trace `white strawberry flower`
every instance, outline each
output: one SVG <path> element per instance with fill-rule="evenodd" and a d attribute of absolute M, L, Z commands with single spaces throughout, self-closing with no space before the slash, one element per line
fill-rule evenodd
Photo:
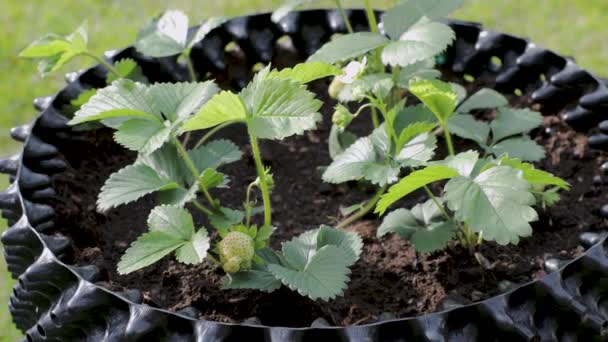
<path fill-rule="evenodd" d="M 364 71 L 367 65 L 367 58 L 365 56 L 361 62 L 355 61 L 351 61 L 343 70 L 343 74 L 335 78 L 344 84 L 352 84 Z"/>

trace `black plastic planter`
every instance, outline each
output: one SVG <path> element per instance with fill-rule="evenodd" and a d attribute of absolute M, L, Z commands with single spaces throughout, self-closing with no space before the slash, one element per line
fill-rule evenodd
<path fill-rule="evenodd" d="M 26 333 L 27 341 L 157 341 L 499 341 L 591 341 L 608 340 L 608 245 L 604 235 L 589 233 L 581 235 L 581 242 L 588 251 L 574 261 L 546 260 L 546 267 L 551 273 L 539 281 L 531 282 L 502 295 L 470 305 L 455 305 L 441 312 L 412 318 L 391 319 L 371 324 L 341 328 L 326 326 L 318 320 L 309 328 L 286 328 L 257 325 L 249 321 L 242 324 L 227 324 L 195 319 L 194 308 L 174 313 L 142 304 L 142 294 L 137 290 L 115 293 L 95 285 L 99 271 L 95 266 L 75 267 L 61 262 L 63 253 L 69 253 L 70 239 L 54 232 L 54 209 L 40 202 L 55 195 L 50 177 L 67 167 L 58 156 L 58 142 L 75 141 L 75 135 L 66 124 L 60 108 L 84 89 L 103 86 L 105 70 L 98 66 L 85 71 L 66 75 L 68 86 L 53 96 L 36 99 L 33 105 L 41 112 L 35 122 L 11 129 L 13 139 L 25 143 L 22 153 L 0 161 L 0 171 L 9 174 L 12 185 L 0 195 L 1 212 L 11 226 L 2 236 L 8 269 L 18 281 L 10 300 L 10 310 L 17 327 Z M 590 134 L 589 143 L 592 148 L 608 149 L 608 121 L 602 122 L 604 113 L 608 108 L 608 91 L 602 82 L 569 59 L 514 36 L 484 30 L 479 24 L 450 21 L 458 39 L 447 53 L 445 67 L 458 75 L 482 76 L 494 80 L 496 90 L 512 93 L 516 88 L 532 96 L 534 101 L 565 112 L 563 119 L 577 130 Z M 216 30 L 194 48 L 192 55 L 198 73 L 219 75 L 237 87 L 244 86 L 251 73 L 251 67 L 259 62 L 269 62 L 274 54 L 276 41 L 285 34 L 290 37 L 296 50 L 304 57 L 314 52 L 335 32 L 345 32 L 342 19 L 337 11 L 314 10 L 292 13 L 277 25 L 265 14 L 234 18 Z M 129 48 L 106 56 L 111 60 L 129 57 L 135 58 L 150 78 L 159 81 L 174 81 L 186 78 L 186 71 L 172 59 L 149 59 Z M 237 63 L 224 59 L 224 47 L 233 40 L 247 56 Z M 347 12 L 356 29 L 366 29 L 365 12 L 356 10 Z M 499 67 L 490 62 L 494 55 L 503 61 Z M 596 211 L 608 218 L 608 205 Z M 606 163 L 600 172 L 608 172 Z"/>

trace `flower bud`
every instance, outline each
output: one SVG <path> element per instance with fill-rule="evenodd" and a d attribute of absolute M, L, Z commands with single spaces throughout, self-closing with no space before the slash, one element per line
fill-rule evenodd
<path fill-rule="evenodd" d="M 337 107 L 336 105 L 335 111 L 332 116 L 332 122 L 340 128 L 343 129 L 347 127 L 352 121 L 354 119 L 354 115 L 350 113 L 350 112 L 347 108 L 342 105 L 338 105 Z"/>
<path fill-rule="evenodd" d="M 253 238 L 246 234 L 241 232 L 233 232 L 228 233 L 220 242 L 219 245 L 220 258 L 224 271 L 228 273 L 235 273 L 242 269 L 250 269 L 255 253 L 255 247 Z"/>
<path fill-rule="evenodd" d="M 344 88 L 345 84 L 337 78 L 334 78 L 330 84 L 328 89 L 328 93 L 331 98 L 334 99 L 338 99 L 338 97 L 343 88 Z"/>

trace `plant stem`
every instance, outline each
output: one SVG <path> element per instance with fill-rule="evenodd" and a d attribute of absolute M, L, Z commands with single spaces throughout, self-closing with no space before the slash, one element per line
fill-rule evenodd
<path fill-rule="evenodd" d="M 369 200 L 363 208 L 359 209 L 356 213 L 341 221 L 335 228 L 343 228 L 347 226 L 368 213 L 376 204 L 387 189 L 387 185 L 383 186 L 383 187 L 379 188 L 373 198 Z"/>
<path fill-rule="evenodd" d="M 199 184 L 199 188 L 204 195 L 206 199 L 212 206 L 214 210 L 218 211 L 219 207 L 216 201 L 212 197 L 205 186 L 200 181 L 200 174 L 195 165 L 182 144 L 176 137 L 172 136 L 171 139 L 176 146 L 180 155 L 185 162 L 188 169 L 194 178 Z"/>
<path fill-rule="evenodd" d="M 445 137 L 448 150 L 450 156 L 454 156 L 455 154 L 453 145 L 450 132 L 448 126 L 447 122 L 442 122 L 442 127 L 444 131 L 444 135 Z"/>
<path fill-rule="evenodd" d="M 186 61 L 186 63 L 188 70 L 191 82 L 197 82 L 197 78 L 196 73 L 189 54 L 186 54 L 184 57 Z"/>
<path fill-rule="evenodd" d="M 436 197 L 426 185 L 423 187 L 427 194 L 435 204 L 438 208 L 442 214 L 447 220 L 451 220 L 452 219 L 448 213 L 443 206 Z"/>
<path fill-rule="evenodd" d="M 349 33 L 353 33 L 354 31 L 349 20 L 343 7 L 340 0 L 335 0 L 336 5 L 343 19 L 348 32 Z"/>
<path fill-rule="evenodd" d="M 110 72 L 119 78 L 123 78 L 123 76 L 112 64 L 108 63 L 105 59 L 90 52 L 85 52 L 84 55 L 85 55 L 92 58 L 98 62 L 102 65 Z"/>
<path fill-rule="evenodd" d="M 463 225 L 462 230 L 466 243 L 465 248 L 466 246 L 468 250 L 471 255 L 473 255 L 475 251 L 475 247 L 477 246 L 478 242 L 478 237 L 474 232 L 470 230 L 465 222 L 464 227 Z"/>
<path fill-rule="evenodd" d="M 199 140 L 194 147 L 194 148 L 198 148 L 199 147 L 204 143 L 212 136 L 220 130 L 229 125 L 233 124 L 236 121 L 228 121 L 218 125 L 211 129 L 202 136 Z"/>
<path fill-rule="evenodd" d="M 256 166 L 256 168 L 260 182 L 259 187 L 261 191 L 262 195 L 264 211 L 264 225 L 270 226 L 272 220 L 271 207 L 270 194 L 268 186 L 266 179 L 266 175 L 265 171 L 264 166 L 261 159 L 261 155 L 256 137 L 250 133 L 249 134 L 252 151 Z"/>
<path fill-rule="evenodd" d="M 199 202 L 197 200 L 193 200 L 192 202 L 195 207 L 205 214 L 209 216 L 209 215 L 213 215 L 213 212 L 207 208 Z"/>
<path fill-rule="evenodd" d="M 365 0 L 365 5 L 366 13 L 371 32 L 377 33 L 378 31 L 378 26 L 374 12 L 369 0 Z"/>
<path fill-rule="evenodd" d="M 245 224 L 248 228 L 250 224 L 251 214 L 252 205 L 250 201 L 250 194 L 254 185 L 256 185 L 254 183 L 250 183 L 247 188 L 246 195 L 245 206 L 244 204 L 245 210 Z"/>
<path fill-rule="evenodd" d="M 375 128 L 379 127 L 379 120 L 377 112 L 376 107 L 371 107 L 371 116 L 373 127 Z"/>

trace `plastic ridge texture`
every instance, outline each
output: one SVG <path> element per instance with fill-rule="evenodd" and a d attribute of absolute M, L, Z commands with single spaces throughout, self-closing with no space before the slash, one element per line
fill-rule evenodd
<path fill-rule="evenodd" d="M 171 312 L 142 304 L 142 293 L 136 289 L 118 293 L 107 290 L 95 284 L 100 271 L 94 266 L 76 267 L 63 262 L 62 257 L 72 249 L 70 238 L 54 232 L 54 209 L 43 202 L 55 195 L 50 176 L 64 170 L 67 164 L 58 157 L 58 142 L 78 141 L 78 133 L 70 129 L 61 108 L 85 89 L 104 86 L 105 69 L 98 65 L 90 69 L 66 75 L 67 86 L 55 95 L 34 100 L 34 106 L 40 113 L 34 122 L 13 128 L 9 134 L 24 145 L 20 154 L 0 160 L 0 171 L 9 175 L 11 185 L 0 194 L 0 207 L 10 226 L 2 236 L 8 270 L 17 281 L 10 299 L 9 308 L 15 323 L 25 334 L 25 341 L 291 341 L 362 341 L 608 341 L 608 243 L 604 234 L 586 233 L 579 238 L 587 253 L 574 260 L 546 259 L 548 275 L 540 280 L 517 286 L 501 295 L 473 304 L 445 303 L 443 311 L 416 317 L 398 318 L 386 312 L 376 323 L 346 327 L 333 327 L 320 317 L 307 328 L 266 327 L 256 317 L 236 325 L 196 319 L 197 311 L 192 308 Z M 480 24 L 448 20 L 458 38 L 446 53 L 443 67 L 459 75 L 483 76 L 495 81 L 495 90 L 510 94 L 517 90 L 531 95 L 534 101 L 563 114 L 563 119 L 575 129 L 589 135 L 589 147 L 608 150 L 608 123 L 603 116 L 608 108 L 608 92 L 603 82 L 578 66 L 574 61 L 515 36 L 485 30 Z M 272 23 L 270 13 L 234 18 L 213 31 L 191 51 L 195 69 L 200 76 L 211 74 L 235 87 L 242 87 L 248 82 L 254 64 L 270 62 L 276 53 L 279 39 L 288 35 L 295 51 L 305 58 L 322 46 L 334 33 L 347 31 L 340 15 L 336 10 L 311 10 L 291 13 L 278 23 Z M 126 57 L 134 58 L 150 79 L 160 82 L 187 80 L 187 70 L 173 58 L 154 59 L 140 55 L 132 47 L 119 51 L 110 51 L 104 56 L 112 62 Z M 347 13 L 356 30 L 368 29 L 363 10 L 352 10 Z M 243 60 L 236 61 L 226 57 L 225 48 L 232 41 L 242 50 Z M 598 209 L 599 214 L 608 218 L 608 205 Z M 491 62 L 494 55 L 502 60 L 501 66 Z M 599 172 L 608 174 L 608 163 Z"/>

